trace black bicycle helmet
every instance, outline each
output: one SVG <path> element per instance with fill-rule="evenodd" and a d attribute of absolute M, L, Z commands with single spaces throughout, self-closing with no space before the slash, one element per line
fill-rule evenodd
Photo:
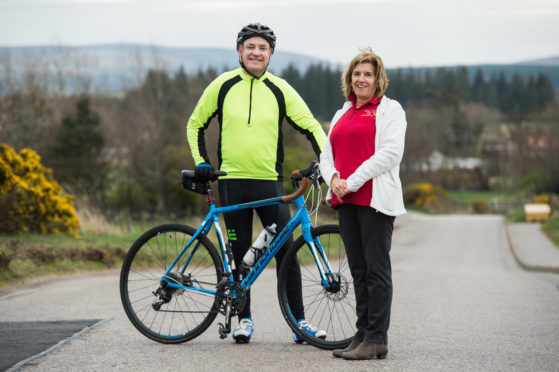
<path fill-rule="evenodd" d="M 274 33 L 268 26 L 262 25 L 259 23 L 252 23 L 242 28 L 242 30 L 238 33 L 237 40 L 237 48 L 247 39 L 251 37 L 258 36 L 262 37 L 268 41 L 272 50 L 275 50 L 276 37 Z"/>

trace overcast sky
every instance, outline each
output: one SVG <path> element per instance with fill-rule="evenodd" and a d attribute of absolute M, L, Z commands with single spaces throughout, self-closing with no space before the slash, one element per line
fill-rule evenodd
<path fill-rule="evenodd" d="M 278 37 L 277 50 L 300 53 L 344 64 L 355 55 L 359 47 L 370 46 L 383 58 L 387 67 L 496 63 L 510 63 L 559 55 L 559 0 L 0 0 L 0 46 L 43 45 L 85 45 L 103 43 L 137 43 L 170 46 L 189 46 L 234 48 L 236 34 L 244 24 L 257 21 L 270 26 Z"/>

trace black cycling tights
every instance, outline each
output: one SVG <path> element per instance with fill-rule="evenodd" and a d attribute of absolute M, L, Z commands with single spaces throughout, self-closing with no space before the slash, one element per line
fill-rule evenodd
<path fill-rule="evenodd" d="M 264 227 L 277 223 L 276 231 L 279 232 L 288 222 L 291 216 L 288 204 L 275 205 L 225 213 L 224 218 L 236 268 L 240 265 L 245 254 L 252 243 L 252 233 L 253 209 L 257 213 Z M 219 180 L 219 188 L 221 205 L 224 206 L 250 202 L 285 195 L 282 181 L 234 179 Z M 304 318 L 302 298 L 300 270 L 298 262 L 294 260 L 292 269 L 299 274 L 290 277 L 288 285 L 288 300 L 294 316 L 298 320 Z M 283 257 L 293 241 L 291 235 L 284 245 L 276 255 L 276 270 L 278 274 Z M 250 289 L 247 294 L 247 302 L 244 309 L 239 315 L 239 319 L 251 317 L 250 304 Z"/>

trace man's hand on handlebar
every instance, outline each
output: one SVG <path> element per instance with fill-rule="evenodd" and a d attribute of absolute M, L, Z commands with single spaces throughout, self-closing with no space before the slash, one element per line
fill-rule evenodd
<path fill-rule="evenodd" d="M 216 177 L 214 175 L 214 170 L 213 166 L 209 163 L 201 163 L 196 166 L 194 172 L 195 170 L 195 176 L 198 181 L 202 182 L 215 181 Z"/>

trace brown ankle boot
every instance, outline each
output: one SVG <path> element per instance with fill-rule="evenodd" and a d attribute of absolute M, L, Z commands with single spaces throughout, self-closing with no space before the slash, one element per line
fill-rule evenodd
<path fill-rule="evenodd" d="M 342 349 L 334 350 L 332 354 L 333 354 L 333 356 L 337 358 L 341 358 L 343 352 L 348 352 L 353 350 L 362 342 L 360 341 L 352 340 L 350 344 L 344 349 Z"/>
<path fill-rule="evenodd" d="M 342 354 L 343 359 L 350 360 L 364 360 L 373 359 L 376 357 L 379 359 L 385 359 L 388 352 L 388 348 L 386 344 L 375 343 L 367 341 L 363 341 L 354 349 L 352 351 L 344 352 Z"/>

